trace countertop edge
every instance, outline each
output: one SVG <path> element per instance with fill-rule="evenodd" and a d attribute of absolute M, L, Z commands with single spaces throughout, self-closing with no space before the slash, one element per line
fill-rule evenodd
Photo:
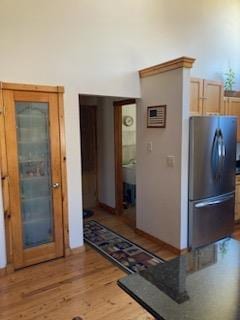
<path fill-rule="evenodd" d="M 132 292 L 125 287 L 121 282 L 121 279 L 117 281 L 117 285 L 123 290 L 131 297 L 140 305 L 155 318 L 157 319 L 155 320 L 166 320 L 166 319 L 162 317 L 158 314 L 150 307 L 146 304 L 140 299 Z"/>

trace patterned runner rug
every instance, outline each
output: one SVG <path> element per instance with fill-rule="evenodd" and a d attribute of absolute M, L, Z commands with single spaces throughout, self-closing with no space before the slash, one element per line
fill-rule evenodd
<path fill-rule="evenodd" d="M 136 244 L 132 242 L 101 224 L 93 220 L 84 222 L 84 240 L 113 262 L 115 263 L 125 271 L 129 273 L 133 273 L 141 271 L 146 269 L 151 266 L 154 266 L 160 263 L 164 263 L 164 260 L 153 254 Z"/>

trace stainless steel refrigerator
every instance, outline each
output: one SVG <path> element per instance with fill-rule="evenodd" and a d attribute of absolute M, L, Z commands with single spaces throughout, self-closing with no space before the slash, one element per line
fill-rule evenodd
<path fill-rule="evenodd" d="M 189 247 L 196 248 L 216 241 L 232 234 L 234 226 L 235 181 L 236 151 L 236 139 L 237 121 L 236 117 L 228 116 L 195 116 L 190 118 L 190 138 L 189 161 Z"/>

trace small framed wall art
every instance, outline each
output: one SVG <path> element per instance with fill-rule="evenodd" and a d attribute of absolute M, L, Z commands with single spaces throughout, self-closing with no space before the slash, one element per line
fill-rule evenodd
<path fill-rule="evenodd" d="M 157 106 L 149 106 L 147 109 L 147 128 L 166 128 L 166 105 L 161 105 Z"/>

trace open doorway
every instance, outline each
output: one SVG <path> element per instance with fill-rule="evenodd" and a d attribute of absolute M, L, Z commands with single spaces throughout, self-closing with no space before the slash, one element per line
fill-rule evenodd
<path fill-rule="evenodd" d="M 125 136 L 133 136 L 133 132 L 131 132 L 136 125 L 136 120 L 135 115 L 131 116 L 127 107 L 136 109 L 135 99 L 128 99 L 119 97 L 80 95 L 79 101 L 80 115 L 82 167 L 82 185 L 83 203 L 84 211 L 91 211 L 99 214 L 100 208 L 109 213 L 119 215 L 122 217 L 128 216 L 127 212 L 131 211 L 134 212 L 131 216 L 135 217 L 135 194 L 136 182 L 129 183 L 129 180 L 125 181 L 126 172 L 123 172 L 123 166 L 127 171 L 131 166 L 135 168 L 136 152 L 136 143 L 127 141 L 125 144 Z M 133 117 L 134 124 L 130 124 Z M 130 152 L 130 148 L 135 149 Z M 128 131 L 126 134 L 125 129 Z"/>
<path fill-rule="evenodd" d="M 115 102 L 114 105 L 114 117 L 115 139 L 115 180 L 116 202 L 116 212 L 126 218 L 129 223 L 135 227 L 136 225 L 136 99 L 128 99 Z"/>

